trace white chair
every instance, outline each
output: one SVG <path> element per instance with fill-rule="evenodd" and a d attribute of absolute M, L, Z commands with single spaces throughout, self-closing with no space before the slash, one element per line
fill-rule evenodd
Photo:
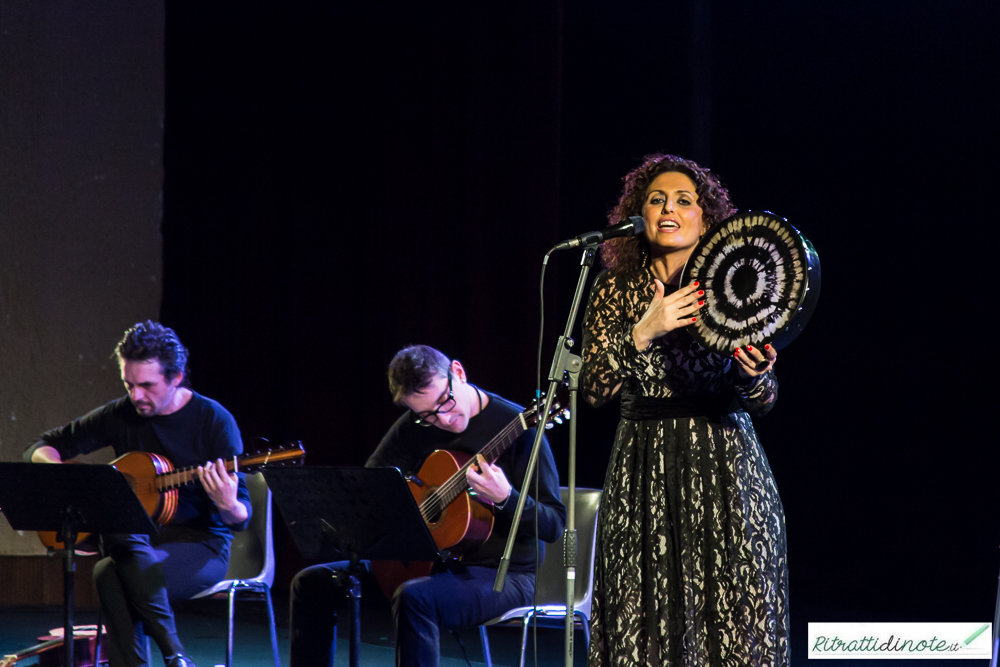
<path fill-rule="evenodd" d="M 270 591 L 275 575 L 275 568 L 272 529 L 271 494 L 261 473 L 246 476 L 253 512 L 250 523 L 246 530 L 234 534 L 228 571 L 225 579 L 214 586 L 199 593 L 190 599 L 219 598 L 228 597 L 228 636 L 226 666 L 232 667 L 234 636 L 234 613 L 236 597 L 257 599 L 266 601 L 268 611 L 274 666 L 280 667 L 275 620 Z"/>
<path fill-rule="evenodd" d="M 487 626 L 519 621 L 523 626 L 520 666 L 524 667 L 529 630 L 534 619 L 539 627 L 564 628 L 567 610 L 566 603 L 566 573 L 563 561 L 563 536 L 554 543 L 546 546 L 546 556 L 536 575 L 536 593 L 537 607 L 528 606 L 516 608 L 479 626 L 484 657 L 487 667 L 492 667 L 487 631 Z M 592 598 L 596 542 L 596 530 L 601 490 L 577 487 L 576 492 L 576 506 L 577 554 L 574 609 L 575 624 L 582 627 L 589 647 L 589 622 Z M 569 502 L 569 493 L 566 487 L 561 488 L 563 504 Z"/>

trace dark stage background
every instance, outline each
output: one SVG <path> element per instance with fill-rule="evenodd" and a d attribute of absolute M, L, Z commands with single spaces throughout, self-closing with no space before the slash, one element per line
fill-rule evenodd
<path fill-rule="evenodd" d="M 813 240 L 823 263 L 823 293 L 807 331 L 782 354 L 776 369 L 783 388 L 776 410 L 756 423 L 787 508 L 794 663 L 803 664 L 808 621 L 975 621 L 992 619 L 1000 540 L 995 510 L 996 438 L 989 406 L 998 369 L 991 353 L 996 133 L 999 5 L 989 2 L 740 2 L 716 0 L 586 2 L 536 1 L 504 3 L 166 3 L 162 318 L 190 346 L 193 386 L 233 410 L 246 436 L 304 440 L 311 464 L 360 465 L 398 414 L 385 388 L 384 369 L 396 350 L 410 342 L 428 343 L 463 361 L 474 383 L 524 403 L 535 389 L 539 268 L 544 251 L 560 239 L 603 226 L 625 174 L 644 154 L 660 150 L 695 157 L 721 174 L 739 208 L 771 210 L 787 218 Z M 617 404 L 602 410 L 581 409 L 579 485 L 601 486 L 617 417 Z M 544 368 L 568 306 L 580 256 L 565 252 L 548 272 Z M 282 585 L 302 564 L 286 535 L 281 537 Z M 565 467 L 565 433 L 552 432 L 557 459 Z"/>

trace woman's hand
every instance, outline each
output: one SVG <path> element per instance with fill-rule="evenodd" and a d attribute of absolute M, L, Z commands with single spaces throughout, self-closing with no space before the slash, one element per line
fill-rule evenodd
<path fill-rule="evenodd" d="M 699 289 L 699 283 L 695 282 L 665 297 L 663 283 L 654 277 L 655 293 L 651 302 L 644 315 L 632 331 L 633 340 L 638 350 L 643 351 L 648 347 L 651 341 L 681 327 L 689 326 L 697 320 L 693 315 L 705 303 L 702 299 L 704 292 Z"/>
<path fill-rule="evenodd" d="M 773 366 L 777 357 L 776 350 L 767 343 L 762 351 L 747 344 L 746 349 L 737 348 L 733 356 L 736 360 L 740 378 L 750 379 L 768 372 Z"/>

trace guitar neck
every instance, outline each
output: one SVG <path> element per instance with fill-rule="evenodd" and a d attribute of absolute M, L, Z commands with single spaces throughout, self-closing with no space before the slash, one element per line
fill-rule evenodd
<path fill-rule="evenodd" d="M 198 466 L 191 466 L 173 471 L 159 474 L 156 479 L 155 484 L 156 489 L 161 492 L 166 490 L 178 488 L 198 481 L 197 470 Z M 233 457 L 225 461 L 226 472 L 243 471 L 239 464 L 239 458 Z"/>
<path fill-rule="evenodd" d="M 247 472 L 271 464 L 282 463 L 299 459 L 304 456 L 304 450 L 299 446 L 286 449 L 282 449 L 260 453 L 249 454 L 225 460 L 224 464 L 227 472 Z M 156 476 L 155 486 L 158 492 L 181 487 L 197 481 L 197 465 L 159 474 Z"/>
<path fill-rule="evenodd" d="M 479 452 L 489 463 L 495 462 L 525 430 L 526 423 L 522 412 L 510 423 Z M 435 502 L 440 503 L 441 508 L 447 506 L 468 488 L 467 473 L 471 466 L 476 464 L 476 456 L 465 464 L 444 483 L 439 488 L 435 494 Z"/>

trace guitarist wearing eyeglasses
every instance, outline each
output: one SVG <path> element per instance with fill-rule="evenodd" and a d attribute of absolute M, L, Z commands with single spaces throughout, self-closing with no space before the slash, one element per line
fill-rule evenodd
<path fill-rule="evenodd" d="M 188 354 L 173 330 L 148 320 L 127 330 L 115 351 L 128 395 L 104 405 L 64 426 L 47 432 L 23 454 L 28 461 L 55 464 L 110 445 L 117 455 L 140 451 L 162 456 L 176 467 L 196 466 L 198 482 L 179 488 L 171 524 L 162 527 L 157 535 L 102 535 L 105 557 L 95 565 L 94 578 L 108 630 L 108 655 L 111 667 L 138 667 L 146 665 L 143 630 L 158 644 L 167 667 L 194 667 L 177 636 L 171 603 L 185 600 L 223 579 L 227 571 L 232 532 L 247 528 L 251 512 L 250 497 L 242 474 L 227 473 L 224 461 L 242 453 L 242 438 L 232 415 L 217 402 L 193 392 L 184 381 Z"/>
<path fill-rule="evenodd" d="M 403 582 L 393 593 L 392 609 L 396 634 L 396 665 L 401 667 L 438 665 L 440 628 L 451 630 L 477 626 L 513 608 L 531 604 L 536 560 L 535 533 L 543 542 L 555 542 L 564 530 L 566 513 L 561 501 L 558 477 L 549 444 L 543 438 L 538 472 L 520 522 L 508 573 L 502 593 L 492 589 L 511 524 L 535 435 L 535 428 L 519 428 L 523 408 L 470 384 L 462 364 L 431 347 L 418 345 L 402 349 L 393 359 L 388 369 L 389 387 L 395 402 L 407 410 L 388 431 L 366 464 L 369 468 L 393 466 L 419 478 L 425 471 L 421 466 L 435 450 L 448 450 L 460 461 L 469 460 L 462 485 L 493 504 L 493 527 L 484 543 L 473 546 L 458 559 L 435 565 L 429 575 Z M 332 563 L 304 569 L 294 579 L 291 594 L 291 665 L 298 667 L 331 664 L 337 611 L 346 601 L 338 571 L 347 567 L 347 563 Z M 493 447 L 506 432 L 518 435 L 499 449 Z M 501 451 L 493 463 L 480 451 Z M 536 478 L 539 484 L 537 503 L 533 493 Z M 544 545 L 539 545 L 538 561 L 544 556 Z"/>

